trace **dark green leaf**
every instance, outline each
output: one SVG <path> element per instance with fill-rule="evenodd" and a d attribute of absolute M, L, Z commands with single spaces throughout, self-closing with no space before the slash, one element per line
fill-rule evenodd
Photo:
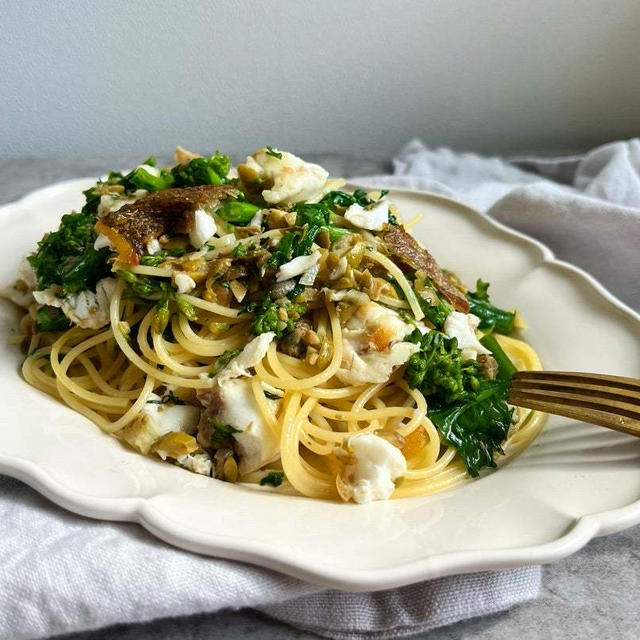
<path fill-rule="evenodd" d="M 270 485 L 274 487 L 281 486 L 284 478 L 284 471 L 269 471 L 260 481 L 260 486 Z"/>
<path fill-rule="evenodd" d="M 36 253 L 28 259 L 36 273 L 39 290 L 44 289 L 54 284 L 59 285 L 65 295 L 93 288 L 98 280 L 109 275 L 110 269 L 107 261 L 110 251 L 107 247 L 97 251 L 92 247 L 96 237 L 94 228 L 95 216 L 89 213 L 72 213 L 63 216 L 58 230 L 48 234 L 39 242 Z"/>
<path fill-rule="evenodd" d="M 219 446 L 230 440 L 234 433 L 240 432 L 240 430 L 230 425 L 222 423 L 209 416 L 208 422 L 214 427 L 210 437 L 211 442 L 215 445 Z"/>
<path fill-rule="evenodd" d="M 453 405 L 429 412 L 429 417 L 440 431 L 445 442 L 455 447 L 469 474 L 476 477 L 482 467 L 495 467 L 494 454 L 503 452 L 501 446 L 506 438 L 513 419 L 513 413 L 506 401 L 508 386 L 507 381 L 483 381 L 473 397 Z"/>
<path fill-rule="evenodd" d="M 71 324 L 69 320 L 64 314 L 60 308 L 49 306 L 43 306 L 36 311 L 36 326 L 39 332 L 45 332 L 62 331 L 69 328 Z"/>
<path fill-rule="evenodd" d="M 275 150 L 271 147 L 267 146 L 266 149 L 266 154 L 270 156 L 274 157 L 278 159 L 282 159 L 282 153 Z"/>
<path fill-rule="evenodd" d="M 489 283 L 483 281 L 478 279 L 475 292 L 468 292 L 467 295 L 470 305 L 470 312 L 477 316 L 480 320 L 479 329 L 492 330 L 504 334 L 509 334 L 513 332 L 515 327 L 515 313 L 504 310 L 494 306 L 490 302 L 488 293 Z"/>

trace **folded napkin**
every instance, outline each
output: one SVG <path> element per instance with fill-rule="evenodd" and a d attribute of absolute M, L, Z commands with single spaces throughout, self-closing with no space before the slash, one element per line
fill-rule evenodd
<path fill-rule="evenodd" d="M 497 158 L 488 158 L 469 153 L 456 153 L 444 148 L 431 150 L 418 140 L 411 141 L 394 160 L 394 175 L 361 178 L 369 183 L 385 186 L 403 187 L 434 192 L 453 197 L 511 227 L 542 241 L 553 250 L 558 258 L 571 262 L 587 270 L 612 292 L 633 308 L 640 309 L 640 280 L 637 276 L 640 260 L 640 139 L 605 144 L 584 155 L 558 158 L 517 157 L 507 161 Z"/>
<path fill-rule="evenodd" d="M 63 511 L 18 481 L 0 478 L 0 639 L 37 638 L 124 623 L 136 623 L 167 617 L 167 638 L 188 628 L 189 620 L 177 617 L 251 606 L 280 620 L 327 637 L 343 639 L 382 639 L 406 636 L 471 617 L 499 611 L 538 596 L 541 570 L 533 567 L 449 577 L 379 593 L 357 594 L 328 590 L 267 570 L 240 563 L 199 556 L 167 546 L 134 524 L 92 521 Z M 414 140 L 394 160 L 394 175 L 365 179 L 370 183 L 434 191 L 454 196 L 512 226 L 543 240 L 559 255 L 586 268 L 632 306 L 640 306 L 640 283 L 633 277 L 638 267 L 637 249 L 640 238 L 640 146 L 637 141 L 608 144 L 584 156 L 549 160 L 522 157 L 511 162 L 429 148 Z"/>

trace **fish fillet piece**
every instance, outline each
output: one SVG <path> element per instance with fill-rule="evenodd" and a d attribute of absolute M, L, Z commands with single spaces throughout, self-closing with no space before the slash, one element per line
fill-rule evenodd
<path fill-rule="evenodd" d="M 193 187 L 169 189 L 154 192 L 101 217 L 96 224 L 96 230 L 109 238 L 121 262 L 138 264 L 140 258 L 146 251 L 147 243 L 167 233 L 187 234 L 193 228 L 195 211 L 200 210 L 211 212 L 222 200 L 237 197 L 239 191 L 230 185 L 203 185 Z"/>
<path fill-rule="evenodd" d="M 424 271 L 444 298 L 458 311 L 465 313 L 469 312 L 469 302 L 462 292 L 457 289 L 449 277 L 439 266 L 431 254 L 425 249 L 408 233 L 400 226 L 389 226 L 382 232 L 382 237 L 393 258 L 403 266 L 407 266 L 414 270 L 420 270 Z"/>

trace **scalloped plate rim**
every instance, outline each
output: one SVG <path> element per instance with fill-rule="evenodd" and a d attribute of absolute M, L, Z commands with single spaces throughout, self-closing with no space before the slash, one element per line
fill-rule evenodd
<path fill-rule="evenodd" d="M 293 561 L 286 554 L 266 545 L 257 545 L 253 541 L 251 550 L 231 537 L 207 534 L 203 536 L 156 509 L 152 503 L 153 497 L 112 498 L 98 497 L 69 488 L 55 479 L 42 467 L 28 460 L 0 454 L 0 473 L 22 481 L 59 506 L 80 515 L 100 520 L 131 522 L 137 523 L 153 535 L 172 545 L 197 553 L 255 564 L 328 587 L 356 591 L 383 590 L 435 578 L 462 573 L 548 563 L 567 557 L 582 548 L 594 537 L 613 533 L 640 523 L 640 499 L 624 506 L 582 516 L 576 519 L 564 534 L 547 543 L 504 549 L 463 551 L 443 553 L 381 569 L 344 569 L 300 559 Z M 584 281 L 609 303 L 640 325 L 640 315 L 606 289 L 597 279 L 579 267 L 556 258 L 552 250 L 540 241 L 507 226 L 455 199 L 428 191 L 391 187 L 392 191 L 412 195 L 416 194 L 447 203 L 476 216 L 508 236 L 539 249 L 542 264 L 569 272 Z M 78 178 L 58 182 L 30 192 L 18 200 L 0 206 L 0 215 L 10 214 L 14 209 L 51 194 L 94 178 Z M 372 186 L 362 181 L 348 186 Z"/>

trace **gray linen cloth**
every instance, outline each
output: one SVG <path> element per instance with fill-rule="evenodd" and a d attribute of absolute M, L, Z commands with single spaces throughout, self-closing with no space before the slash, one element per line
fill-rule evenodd
<path fill-rule="evenodd" d="M 206 558 L 168 547 L 134 524 L 92 521 L 61 510 L 17 481 L 0 477 L 0 536 L 3 562 L 0 566 L 0 638 L 39 638 L 122 623 L 138 623 L 157 618 L 174 618 L 168 626 L 175 631 L 181 627 L 176 617 L 233 608 L 254 607 L 278 619 L 327 637 L 344 639 L 401 637 L 476 616 L 499 611 L 536 597 L 540 589 L 540 568 L 533 567 L 449 577 L 379 593 L 355 594 L 328 590 L 264 569 L 230 561 Z M 410 187 L 453 195 L 509 224 L 548 243 L 559 255 L 584 267 L 636 308 L 640 303 L 640 286 L 633 276 L 638 267 L 637 249 L 640 231 L 640 147 L 637 141 L 615 143 L 595 150 L 583 157 L 566 158 L 555 161 L 524 158 L 511 163 L 442 149 L 433 151 L 414 140 L 394 160 L 394 175 L 366 179 L 371 183 Z"/>

